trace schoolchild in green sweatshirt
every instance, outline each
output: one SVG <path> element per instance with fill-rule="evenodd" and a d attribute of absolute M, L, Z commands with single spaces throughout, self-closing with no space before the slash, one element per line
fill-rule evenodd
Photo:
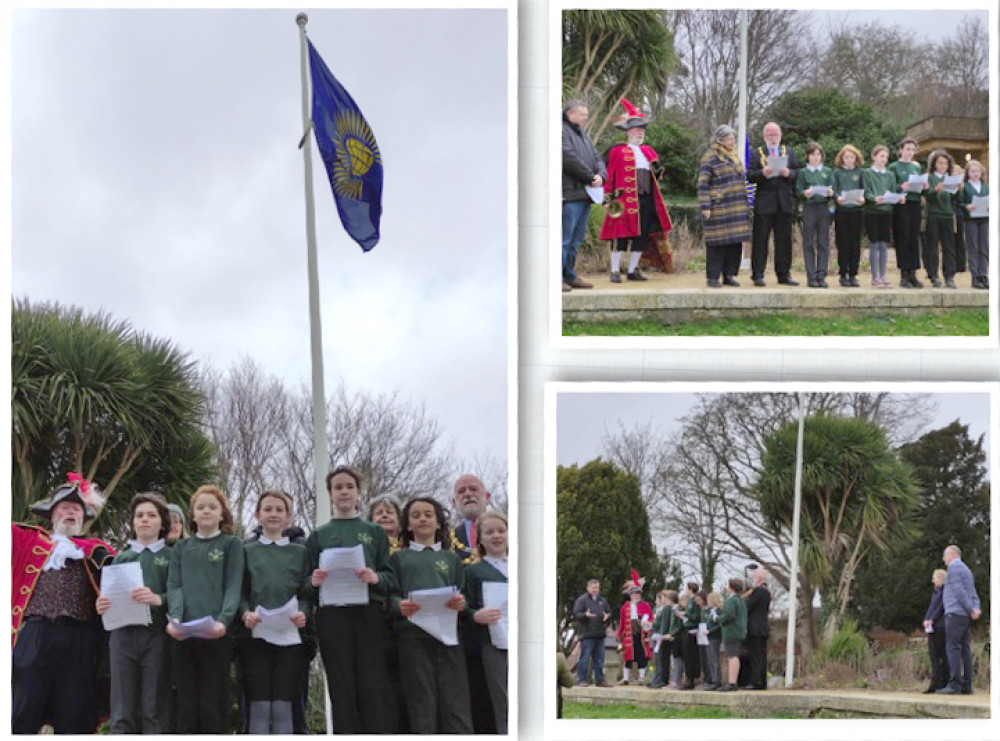
<path fill-rule="evenodd" d="M 718 615 L 717 621 L 721 626 L 722 647 L 728 658 L 728 680 L 718 691 L 734 691 L 738 689 L 738 680 L 740 665 L 740 648 L 747 635 L 747 611 L 745 603 L 741 595 L 745 585 L 741 578 L 733 577 L 729 582 L 726 588 L 726 598 L 721 611 Z"/>
<path fill-rule="evenodd" d="M 713 591 L 707 595 L 707 615 L 706 620 L 708 627 L 708 634 L 709 644 L 706 650 L 706 680 L 708 684 L 705 690 L 717 690 L 722 686 L 720 657 L 721 645 L 721 625 L 718 621 L 718 616 L 722 609 L 724 604 L 722 597 L 719 593 Z"/>
<path fill-rule="evenodd" d="M 952 172 L 954 161 L 952 156 L 944 150 L 933 151 L 928 160 L 928 189 L 926 194 L 927 210 L 927 218 L 924 242 L 924 262 L 928 277 L 934 287 L 939 288 L 943 286 L 938 276 L 938 269 L 940 264 L 945 279 L 944 286 L 953 289 L 957 288 L 954 279 L 957 268 L 957 257 L 955 247 L 953 197 L 944 187 L 943 179 Z M 939 261 L 938 244 L 942 248 Z"/>
<path fill-rule="evenodd" d="M 888 165 L 888 170 L 894 175 L 898 191 L 906 193 L 905 201 L 893 207 L 893 238 L 898 266 L 901 276 L 900 286 L 904 288 L 920 288 L 924 286 L 917 278 L 917 272 L 920 267 L 919 242 L 918 238 L 921 218 L 921 196 L 927 189 L 927 183 L 910 183 L 909 178 L 913 175 L 920 175 L 922 171 L 920 164 L 913 159 L 918 146 L 913 138 L 904 138 L 898 145 L 898 159 Z"/>
<path fill-rule="evenodd" d="M 360 605 L 319 605 L 316 612 L 316 628 L 333 710 L 333 726 L 336 733 L 395 733 L 397 729 L 397 714 L 386 668 L 384 606 L 391 587 L 392 576 L 389 567 L 389 542 L 384 528 L 360 517 L 358 505 L 362 483 L 360 475 L 348 466 L 337 466 L 326 478 L 333 519 L 315 530 L 305 542 L 310 559 L 312 589 L 310 595 L 314 604 L 319 604 L 319 591 L 329 572 L 320 567 L 320 556 L 325 549 L 362 547 L 365 565 L 354 576 L 368 586 L 368 602 Z"/>
<path fill-rule="evenodd" d="M 503 610 L 496 607 L 485 607 L 483 584 L 489 582 L 508 582 L 508 522 L 505 514 L 487 509 L 476 521 L 477 543 L 480 559 L 465 568 L 465 586 L 463 590 L 466 600 L 464 616 L 474 627 L 475 635 L 480 644 L 487 686 L 492 704 L 498 734 L 507 734 L 507 727 L 507 649 L 494 646 L 487 626 L 500 622 Z"/>
<path fill-rule="evenodd" d="M 241 611 L 243 624 L 252 634 L 243 647 L 245 694 L 248 705 L 248 733 L 257 735 L 294 733 L 293 708 L 304 650 L 301 636 L 296 632 L 290 643 L 283 640 L 276 642 L 253 636 L 253 632 L 261 623 L 260 608 L 271 610 L 284 606 L 295 599 L 295 611 L 289 618 L 290 623 L 300 630 L 306 626 L 308 578 L 310 571 L 309 557 L 304 545 L 293 543 L 282 534 L 290 518 L 293 499 L 283 491 L 275 489 L 265 491 L 258 500 L 255 515 L 262 528 L 260 537 L 244 546 L 246 563 Z"/>
<path fill-rule="evenodd" d="M 163 655 L 168 649 L 168 639 L 164 631 L 166 621 L 164 609 L 170 551 L 164 540 L 171 524 L 166 502 L 160 494 L 153 492 L 142 492 L 135 495 L 130 502 L 130 546 L 115 557 L 113 564 L 140 563 L 144 585 L 133 590 L 129 596 L 133 602 L 149 605 L 152 622 L 148 625 L 131 625 L 112 630 L 109 637 L 110 703 L 110 734 L 158 734 L 166 732 L 161 723 L 162 710 L 161 696 L 169 691 L 169 678 L 162 673 Z M 114 602 L 102 594 L 96 601 L 96 612 L 103 616 Z"/>
<path fill-rule="evenodd" d="M 848 144 L 841 148 L 834 160 L 833 185 L 835 194 L 836 208 L 834 219 L 836 245 L 838 257 L 839 283 L 840 287 L 860 287 L 857 277 L 859 270 L 861 249 L 860 245 L 863 219 L 862 203 L 849 202 L 845 197 L 846 192 L 851 191 L 863 190 L 862 176 L 863 156 L 855 146 Z"/>
<path fill-rule="evenodd" d="M 409 620 L 420 610 L 420 604 L 410 598 L 414 591 L 453 586 L 455 592 L 445 606 L 460 613 L 467 604 L 461 591 L 465 582 L 461 559 L 451 550 L 447 516 L 442 505 L 430 497 L 416 497 L 404 506 L 402 526 L 403 548 L 390 556 L 390 564 L 394 576 L 391 600 L 393 612 L 398 616 L 397 626 L 400 639 L 400 662 L 403 669 L 402 683 L 409 713 L 410 728 L 413 733 L 428 734 L 444 733 L 473 734 L 466 661 L 460 645 L 447 645 Z"/>
<path fill-rule="evenodd" d="M 686 680 L 680 689 L 687 690 L 694 689 L 701 672 L 700 650 L 697 641 L 698 626 L 701 621 L 701 611 L 694 596 L 700 591 L 699 584 L 695 582 L 688 582 L 686 586 L 690 598 L 685 609 L 684 616 L 683 630 L 681 636 Z"/>
<path fill-rule="evenodd" d="M 807 166 L 799 169 L 796 182 L 796 193 L 803 203 L 801 228 L 802 232 L 803 252 L 809 288 L 826 288 L 827 284 L 825 279 L 828 271 L 829 255 L 829 232 L 831 217 L 829 206 L 833 192 L 833 172 L 823 164 L 825 154 L 821 145 L 811 140 L 806 146 Z"/>
<path fill-rule="evenodd" d="M 206 485 L 198 488 L 191 497 L 191 518 L 196 528 L 193 536 L 179 542 L 172 548 L 167 591 L 168 615 L 167 632 L 174 640 L 171 649 L 177 695 L 176 700 L 176 729 L 179 734 L 229 733 L 229 667 L 232 657 L 232 645 L 229 634 L 239 608 L 244 570 L 244 553 L 242 543 L 233 533 L 233 518 L 226 497 L 217 486 Z M 214 623 L 206 637 L 185 637 L 179 630 L 180 623 L 210 617 Z"/>
<path fill-rule="evenodd" d="M 958 202 L 962 208 L 969 269 L 972 276 L 972 288 L 988 290 L 989 260 L 988 237 L 989 215 L 973 215 L 973 199 L 977 197 L 988 197 L 990 188 L 985 181 L 985 168 L 978 160 L 972 160 L 967 163 L 965 170 L 965 181 L 959 193 Z"/>
<path fill-rule="evenodd" d="M 884 193 L 897 193 L 895 176 L 886 169 L 890 150 L 884 145 L 876 145 L 871 152 L 872 167 L 863 171 L 862 179 L 865 197 L 864 216 L 865 229 L 869 239 L 871 271 L 872 277 L 871 285 L 876 288 L 888 288 L 891 284 L 886 280 L 887 252 L 892 223 L 892 204 L 884 202 Z"/>

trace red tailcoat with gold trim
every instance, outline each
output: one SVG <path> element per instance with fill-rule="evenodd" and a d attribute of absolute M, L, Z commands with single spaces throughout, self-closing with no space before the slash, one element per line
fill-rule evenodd
<path fill-rule="evenodd" d="M 617 635 L 622 647 L 622 660 L 626 662 L 636 660 L 634 650 L 631 626 L 631 599 L 621 607 Z M 644 600 L 637 603 L 637 612 L 641 622 L 644 618 L 652 624 L 654 618 L 651 606 Z M 642 634 L 641 648 L 646 658 L 650 657 L 650 648 L 648 644 L 648 632 L 644 629 Z"/>
<path fill-rule="evenodd" d="M 35 526 L 12 523 L 12 580 L 11 587 L 12 609 L 12 649 L 16 642 L 19 629 L 22 623 L 24 612 L 33 593 L 43 566 L 55 546 L 55 542 L 44 528 Z M 99 592 L 99 586 L 96 575 L 102 566 L 115 555 L 114 549 L 100 539 L 72 538 L 73 542 L 84 551 L 86 570 L 93 592 L 87 599 L 95 599 Z"/>
<path fill-rule="evenodd" d="M 600 234 L 600 240 L 607 240 L 640 236 L 639 205 L 635 154 L 627 144 L 621 144 L 612 148 L 609 153 L 607 163 L 608 178 L 604 186 L 605 193 L 610 193 L 620 188 L 625 189 L 621 198 L 624 208 L 624 213 L 616 219 L 606 215 Z M 653 197 L 661 232 L 668 232 L 672 225 L 655 176 L 651 171 Z M 640 145 L 640 149 L 650 163 L 658 160 L 658 154 L 648 145 Z"/>

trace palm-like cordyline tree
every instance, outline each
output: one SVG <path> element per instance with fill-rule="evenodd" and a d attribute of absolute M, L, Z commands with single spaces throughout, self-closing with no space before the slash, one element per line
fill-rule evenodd
<path fill-rule="evenodd" d="M 672 35 L 666 24 L 663 10 L 564 10 L 563 15 L 563 99 L 582 97 L 592 111 L 586 132 L 596 141 L 615 115 L 623 112 L 618 102 L 623 95 L 638 105 L 652 105 L 665 93 L 667 78 L 676 64 Z"/>
<path fill-rule="evenodd" d="M 25 517 L 28 504 L 43 495 L 73 470 L 98 483 L 109 501 L 103 517 L 111 528 L 119 530 L 129 494 L 142 489 L 157 489 L 178 500 L 209 476 L 211 447 L 199 427 L 203 398 L 197 389 L 193 363 L 170 342 L 135 332 L 129 323 L 103 314 L 85 315 L 81 310 L 51 305 L 32 306 L 27 300 L 18 300 L 12 306 L 12 517 Z"/>
<path fill-rule="evenodd" d="M 810 582 L 826 593 L 832 588 L 836 601 L 825 627 L 828 635 L 836 631 L 846 611 L 856 570 L 873 550 L 885 550 L 890 544 L 913 535 L 911 516 L 917 504 L 918 487 L 911 469 L 891 448 L 885 433 L 877 424 L 865 419 L 822 415 L 808 418 L 804 427 L 800 545 L 800 567 Z M 794 506 L 795 455 L 797 436 L 797 422 L 785 426 L 767 440 L 755 491 L 764 517 L 787 532 L 791 529 Z"/>

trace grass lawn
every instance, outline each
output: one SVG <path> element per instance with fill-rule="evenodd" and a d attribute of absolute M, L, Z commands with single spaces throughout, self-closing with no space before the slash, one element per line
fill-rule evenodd
<path fill-rule="evenodd" d="M 942 313 L 930 313 L 915 315 L 879 314 L 850 317 L 801 317 L 793 315 L 777 314 L 771 316 L 715 319 L 672 325 L 668 325 L 653 321 L 639 321 L 616 323 L 567 322 L 563 327 L 563 336 L 845 336 L 987 336 L 989 329 L 989 311 L 985 309 L 957 309 Z"/>
<path fill-rule="evenodd" d="M 604 718 L 627 719 L 668 719 L 681 718 L 726 719 L 744 717 L 719 708 L 675 708 L 671 707 L 663 708 L 639 707 L 629 704 L 618 704 L 600 705 L 565 701 L 563 708 L 563 719 L 587 719 Z M 777 715 L 761 716 L 761 717 L 774 718 L 796 718 L 801 716 Z"/>

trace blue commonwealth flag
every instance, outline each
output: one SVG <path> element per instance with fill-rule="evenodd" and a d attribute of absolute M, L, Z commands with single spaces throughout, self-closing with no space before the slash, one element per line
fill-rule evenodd
<path fill-rule="evenodd" d="M 309 46 L 310 67 L 312 83 L 312 117 L 317 144 L 326 169 L 341 220 L 346 232 L 367 252 L 379 242 L 379 230 L 382 207 L 383 169 L 379 149 L 370 127 L 353 99 L 332 74 L 310 41 Z"/>

